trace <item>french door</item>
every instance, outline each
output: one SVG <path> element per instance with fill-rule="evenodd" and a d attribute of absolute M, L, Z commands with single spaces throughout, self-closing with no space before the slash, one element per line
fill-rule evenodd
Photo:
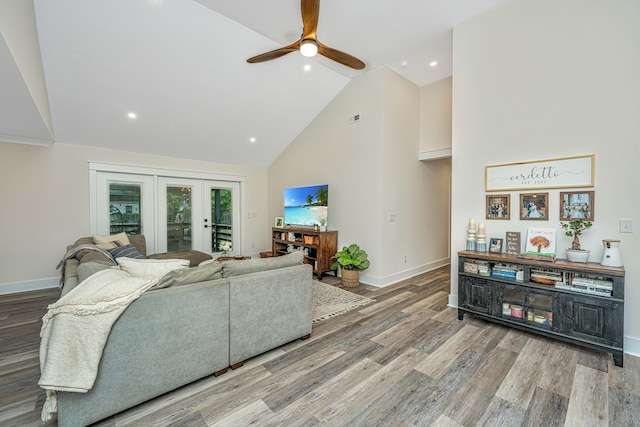
<path fill-rule="evenodd" d="M 158 202 L 159 210 L 157 235 L 159 244 L 158 252 L 170 252 L 194 249 L 209 253 L 227 252 L 232 253 L 240 253 L 240 241 L 238 227 L 240 222 L 239 207 L 239 184 L 231 182 L 212 181 L 165 177 L 158 177 Z"/>
<path fill-rule="evenodd" d="M 231 254 L 241 254 L 240 213 L 240 186 L 239 182 L 107 172 L 98 171 L 95 176 L 95 183 L 91 213 L 92 233 L 101 234 L 116 234 L 123 231 L 129 234 L 145 234 L 148 253 L 171 252 L 189 250 L 193 249 L 212 254 L 225 252 Z"/>

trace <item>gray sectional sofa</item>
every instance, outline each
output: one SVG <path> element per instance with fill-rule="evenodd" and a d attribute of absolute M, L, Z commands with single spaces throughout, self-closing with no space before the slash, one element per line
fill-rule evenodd
<path fill-rule="evenodd" d="M 310 265 L 304 264 L 300 253 L 279 257 L 238 261 L 212 262 L 219 265 L 220 274 L 209 280 L 192 283 L 196 270 L 186 271 L 160 283 L 132 303 L 114 324 L 103 352 L 94 386 L 88 393 L 58 392 L 58 425 L 62 427 L 88 425 L 206 376 L 224 373 L 229 366 L 237 368 L 250 358 L 294 340 L 307 337 L 311 334 L 312 270 Z M 77 273 L 84 256 L 66 260 L 64 282 L 72 285 L 79 281 Z M 95 262 L 96 255 L 89 255 L 90 262 Z M 131 240 L 137 247 L 142 243 Z"/>

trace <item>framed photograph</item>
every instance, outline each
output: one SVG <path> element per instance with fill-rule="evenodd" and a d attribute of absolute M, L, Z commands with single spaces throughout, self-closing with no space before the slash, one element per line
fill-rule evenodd
<path fill-rule="evenodd" d="M 595 167 L 595 154 L 514 163 L 485 166 L 485 188 L 487 192 L 491 192 L 515 190 L 527 190 L 547 188 L 567 188 L 594 187 Z"/>
<path fill-rule="evenodd" d="M 276 217 L 275 220 L 275 227 L 277 227 L 282 228 L 284 225 L 284 221 L 283 217 Z"/>
<path fill-rule="evenodd" d="M 502 252 L 503 240 L 502 238 L 490 238 L 489 245 L 489 252 L 496 253 L 500 253 Z"/>
<path fill-rule="evenodd" d="M 594 191 L 578 191 L 574 192 L 560 192 L 560 221 L 570 221 L 574 219 L 582 219 L 590 221 L 594 221 Z"/>
<path fill-rule="evenodd" d="M 548 193 L 520 193 L 520 220 L 548 220 Z"/>
<path fill-rule="evenodd" d="M 510 220 L 510 194 L 497 194 L 495 195 L 486 195 L 486 219 Z"/>

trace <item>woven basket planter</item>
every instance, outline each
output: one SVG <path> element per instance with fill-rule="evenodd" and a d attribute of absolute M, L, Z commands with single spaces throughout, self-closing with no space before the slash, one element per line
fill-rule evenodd
<path fill-rule="evenodd" d="M 341 282 L 343 287 L 353 288 L 359 286 L 359 271 L 355 270 L 347 270 L 341 267 Z"/>

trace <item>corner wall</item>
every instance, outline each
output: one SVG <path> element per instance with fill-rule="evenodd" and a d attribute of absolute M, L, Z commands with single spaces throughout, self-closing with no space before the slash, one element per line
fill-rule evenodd
<path fill-rule="evenodd" d="M 504 237 L 506 231 L 526 231 L 531 222 L 518 220 L 517 208 L 520 191 L 510 192 L 512 213 L 509 221 L 485 220 L 484 166 L 595 153 L 595 225 L 581 237 L 582 247 L 592 250 L 590 261 L 600 262 L 602 254 L 602 238 L 622 239 L 621 250 L 626 271 L 625 351 L 640 354 L 640 312 L 634 308 L 640 306 L 640 265 L 634 261 L 640 258 L 640 235 L 637 163 L 640 158 L 640 105 L 637 101 L 640 97 L 640 30 L 635 19 L 640 15 L 640 3 L 626 0 L 568 0 L 561 2 L 550 0 L 525 0 L 494 9 L 454 28 L 452 200 L 451 303 L 457 304 L 457 252 L 465 248 L 468 218 L 486 221 L 487 237 Z M 550 195 L 549 221 L 539 221 L 534 224 L 558 229 L 558 257 L 565 258 L 564 249 L 570 245 L 570 238 L 560 234 L 559 213 L 559 189 L 542 189 Z M 636 231 L 631 234 L 618 233 L 619 218 L 634 218 Z"/>
<path fill-rule="evenodd" d="M 361 274 L 361 282 L 383 286 L 448 263 L 448 203 L 433 203 L 442 200 L 448 201 L 449 169 L 447 162 L 426 164 L 418 160 L 420 116 L 420 97 L 418 88 L 387 68 L 378 67 L 351 81 L 343 90 L 269 167 L 269 215 L 271 219 L 283 215 L 283 192 L 284 188 L 329 183 L 329 229 L 339 230 L 339 247 L 355 242 L 368 252 L 372 267 Z M 360 113 L 361 122 L 349 125 L 347 118 Z M 391 223 L 390 214 L 396 219 Z M 443 238 L 440 230 L 446 230 Z"/>
<path fill-rule="evenodd" d="M 269 225 L 267 218 L 267 168 L 243 166 L 148 155 L 56 143 L 48 147 L 41 147 L 0 142 L 0 193 L 2 200 L 1 218 L 3 243 L 0 247 L 0 294 L 30 290 L 57 284 L 60 274 L 55 267 L 64 254 L 67 246 L 78 238 L 89 234 L 89 161 L 180 170 L 242 175 L 246 176 L 242 224 L 243 246 L 244 253 L 256 253 L 270 249 L 270 242 L 264 232 Z"/>

